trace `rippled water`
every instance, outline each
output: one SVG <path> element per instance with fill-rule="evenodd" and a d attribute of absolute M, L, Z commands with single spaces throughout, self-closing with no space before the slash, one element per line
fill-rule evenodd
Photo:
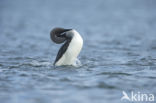
<path fill-rule="evenodd" d="M 156 6 L 156 0 L 100 0 L 96 1 L 90 0 L 80 0 L 76 1 L 70 0 L 66 1 L 56 0 L 11 0 L 1 0 L 0 3 L 0 102 L 3 103 L 76 103 L 121 103 L 122 91 L 129 93 L 132 91 L 144 93 L 153 93 L 156 97 L 156 12 L 155 14 Z M 84 41 L 84 45 L 81 53 L 79 57 L 82 63 L 82 66 L 77 68 L 70 66 L 66 66 L 54 68 L 52 64 L 58 51 L 60 46 L 51 42 L 49 34 L 50 30 L 55 27 L 74 28 L 82 35 Z"/>

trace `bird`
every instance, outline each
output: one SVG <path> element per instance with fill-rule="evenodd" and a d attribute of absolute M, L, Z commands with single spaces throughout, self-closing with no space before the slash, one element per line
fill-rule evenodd
<path fill-rule="evenodd" d="M 53 42 L 57 44 L 65 43 L 61 46 L 61 47 L 58 52 L 55 60 L 53 64 L 54 66 L 58 66 L 69 65 L 76 66 L 81 65 L 81 63 L 78 58 L 77 58 L 83 46 L 83 40 L 80 34 L 74 29 L 66 29 L 59 27 L 55 27 L 57 28 L 52 29 L 50 33 L 50 37 Z"/>

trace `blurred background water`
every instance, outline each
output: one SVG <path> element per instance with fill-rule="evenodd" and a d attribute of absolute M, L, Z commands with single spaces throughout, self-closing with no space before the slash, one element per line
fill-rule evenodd
<path fill-rule="evenodd" d="M 59 0 L 1 0 L 0 3 L 0 102 L 3 103 L 121 103 L 122 91 L 129 93 L 132 91 L 146 93 L 152 93 L 156 95 L 156 0 L 65 0 L 67 1 Z M 49 32 L 55 27 L 74 28 L 81 34 L 84 40 L 84 45 L 81 53 L 79 57 L 82 63 L 82 66 L 77 68 L 69 66 L 54 68 L 52 64 L 61 45 L 56 44 L 51 42 Z"/>

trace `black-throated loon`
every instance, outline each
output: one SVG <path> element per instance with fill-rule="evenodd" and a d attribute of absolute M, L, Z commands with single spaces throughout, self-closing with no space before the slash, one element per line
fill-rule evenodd
<path fill-rule="evenodd" d="M 50 33 L 51 40 L 56 43 L 59 44 L 65 42 L 62 46 L 58 52 L 57 56 L 54 63 L 55 66 L 67 65 L 71 65 L 76 66 L 78 62 L 80 65 L 80 61 L 77 58 L 77 57 L 79 54 L 82 48 L 83 44 L 83 40 L 81 36 L 76 30 L 72 29 L 56 28 L 54 28 Z"/>

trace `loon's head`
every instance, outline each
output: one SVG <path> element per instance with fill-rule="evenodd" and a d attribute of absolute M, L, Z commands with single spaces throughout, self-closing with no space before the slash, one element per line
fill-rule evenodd
<path fill-rule="evenodd" d="M 62 43 L 66 40 L 70 38 L 70 40 L 73 36 L 72 29 L 56 28 L 54 28 L 50 33 L 51 40 L 56 43 L 58 44 Z"/>

